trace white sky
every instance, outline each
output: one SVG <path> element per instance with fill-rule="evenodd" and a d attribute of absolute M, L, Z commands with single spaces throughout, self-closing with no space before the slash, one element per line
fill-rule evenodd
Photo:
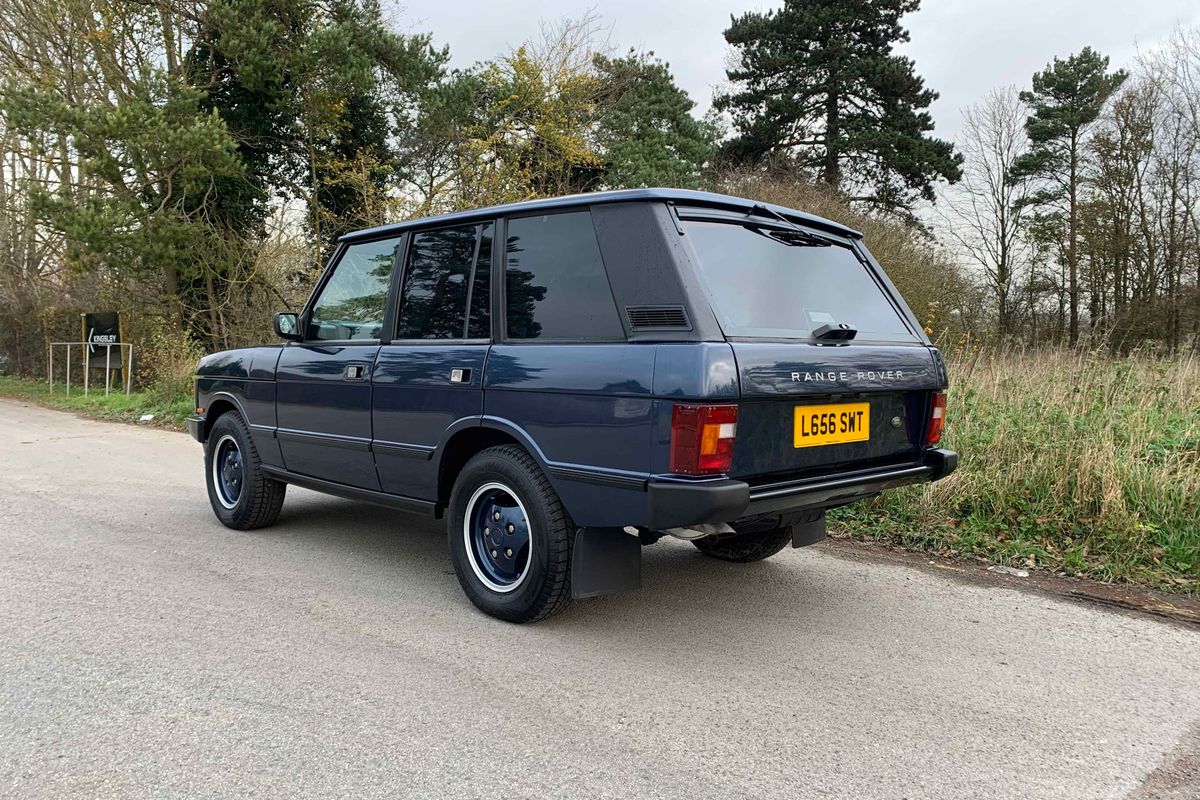
<path fill-rule="evenodd" d="M 927 85 L 942 95 L 932 108 L 939 136 L 953 138 L 959 126 L 960 111 L 994 87 L 1009 84 L 1028 85 L 1031 75 L 1055 56 L 1065 56 L 1088 44 L 1111 57 L 1114 67 L 1130 63 L 1136 53 L 1168 35 L 1176 25 L 1200 26 L 1200 0 L 924 0 L 920 11 L 904 19 L 913 41 L 904 49 L 914 60 Z M 594 9 L 611 28 L 611 43 L 619 53 L 633 47 L 651 51 L 670 64 L 678 82 L 698 104 L 697 115 L 708 109 L 714 89 L 723 82 L 727 46 L 722 36 L 732 14 L 781 6 L 783 1 L 739 0 L 496 0 L 385 0 L 385 6 L 400 30 L 432 32 L 437 45 L 449 44 L 454 66 L 465 67 L 516 46 L 538 33 L 539 21 L 580 16 Z"/>

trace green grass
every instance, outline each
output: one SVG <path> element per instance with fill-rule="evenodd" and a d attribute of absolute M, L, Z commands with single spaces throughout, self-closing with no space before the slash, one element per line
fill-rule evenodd
<path fill-rule="evenodd" d="M 936 484 L 895 490 L 873 501 L 833 512 L 835 532 L 947 555 L 967 555 L 1016 566 L 1048 569 L 1066 574 L 1192 593 L 1200 592 L 1200 364 L 1194 356 L 1171 360 L 1143 356 L 1116 358 L 1101 353 L 950 353 L 952 384 L 944 445 L 960 452 L 959 471 Z"/>
<path fill-rule="evenodd" d="M 106 397 L 102 386 L 97 390 L 93 388 L 84 396 L 82 387 L 72 385 L 70 396 L 66 392 L 65 386 L 59 381 L 52 391 L 45 381 L 34 381 L 0 374 L 0 396 L 22 399 L 52 408 L 79 412 L 101 419 L 136 423 L 145 414 L 155 415 L 152 425 L 183 430 L 185 418 L 194 412 L 193 399 L 190 395 L 172 398 L 164 397 L 152 392 L 136 392 L 126 395 L 120 391 L 113 391 Z"/>

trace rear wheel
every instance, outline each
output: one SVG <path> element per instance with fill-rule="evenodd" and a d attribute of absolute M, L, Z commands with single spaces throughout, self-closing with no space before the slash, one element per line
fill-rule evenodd
<path fill-rule="evenodd" d="M 210 503 L 218 519 L 228 527 L 240 530 L 247 530 L 268 526 L 277 520 L 286 492 L 286 484 L 269 478 L 261 469 L 261 461 L 245 423 L 237 412 L 229 411 L 216 420 L 208 437 L 205 452 L 206 481 Z"/>
<path fill-rule="evenodd" d="M 531 622 L 561 611 L 570 603 L 570 557 L 573 527 L 557 496 L 535 461 L 518 446 L 502 446 L 486 449 L 466 463 L 452 490 L 447 518 L 449 548 L 459 582 L 469 599 L 485 613 L 511 622 Z"/>

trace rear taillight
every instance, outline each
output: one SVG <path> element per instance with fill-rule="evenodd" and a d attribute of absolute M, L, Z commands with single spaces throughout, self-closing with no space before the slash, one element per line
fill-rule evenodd
<path fill-rule="evenodd" d="M 737 405 L 708 405 L 679 403 L 673 406 L 669 471 L 677 474 L 700 475 L 728 472 L 732 463 L 738 409 Z"/>
<path fill-rule="evenodd" d="M 934 393 L 926 441 L 926 445 L 933 445 L 939 443 L 942 435 L 944 424 L 947 401 L 947 395 L 943 392 Z"/>

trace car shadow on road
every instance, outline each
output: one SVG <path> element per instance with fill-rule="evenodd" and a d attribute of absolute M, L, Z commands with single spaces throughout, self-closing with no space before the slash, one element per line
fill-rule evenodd
<path fill-rule="evenodd" d="M 636 591 L 575 602 L 565 613 L 538 624 L 538 629 L 604 636 L 621 632 L 653 637 L 655 629 L 671 630 L 673 639 L 694 626 L 706 639 L 723 630 L 736 634 L 751 616 L 760 623 L 774 618 L 794 630 L 823 606 L 825 612 L 838 603 L 838 584 L 814 563 L 815 559 L 807 552 L 786 550 L 769 560 L 750 564 L 731 564 L 706 557 L 686 542 L 668 538 L 643 549 L 642 589 Z M 444 521 L 307 492 L 292 492 L 277 525 L 247 535 L 278 543 L 284 541 L 321 550 L 320 558 L 404 587 L 406 596 L 432 594 L 458 604 L 458 610 L 465 615 L 480 615 L 461 594 L 448 555 Z"/>

